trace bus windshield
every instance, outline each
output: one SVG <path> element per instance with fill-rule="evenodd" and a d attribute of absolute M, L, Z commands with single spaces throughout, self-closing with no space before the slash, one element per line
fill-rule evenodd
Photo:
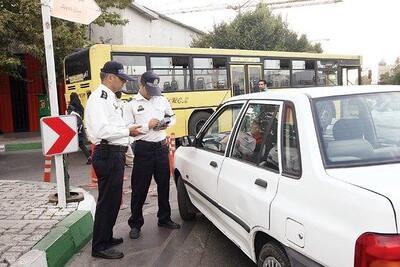
<path fill-rule="evenodd" d="M 69 84 L 83 81 L 92 79 L 91 78 L 90 70 L 89 55 L 89 49 L 84 49 L 80 51 L 70 55 L 65 58 L 65 78 L 66 84 Z"/>

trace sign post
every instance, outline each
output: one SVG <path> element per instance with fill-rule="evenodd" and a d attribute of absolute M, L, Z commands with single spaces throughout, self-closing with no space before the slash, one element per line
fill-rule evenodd
<path fill-rule="evenodd" d="M 50 13 L 52 4 L 52 0 L 41 0 L 42 6 L 42 11 L 43 27 L 45 48 L 46 60 L 47 77 L 48 81 L 48 87 L 50 106 L 52 116 L 59 116 L 59 111 L 57 97 L 56 79 L 53 46 L 52 35 L 51 22 L 51 18 Z M 65 185 L 64 176 L 63 160 L 62 155 L 55 155 L 56 181 L 57 179 L 58 206 L 62 207 L 66 207 Z"/>
<path fill-rule="evenodd" d="M 59 0 L 41 0 L 41 7 L 43 24 L 44 42 L 45 46 L 46 62 L 49 98 L 50 104 L 51 116 L 58 116 L 59 112 L 56 83 L 55 67 L 53 47 L 51 21 L 51 12 L 54 3 L 57 10 L 61 10 L 61 14 L 56 12 L 54 16 L 80 23 L 88 24 L 95 19 L 101 14 L 100 10 L 94 0 L 71 0 L 67 1 Z M 58 205 L 61 207 L 66 207 L 65 187 L 64 176 L 63 158 L 62 154 L 55 155 L 55 162 L 58 198 Z"/>

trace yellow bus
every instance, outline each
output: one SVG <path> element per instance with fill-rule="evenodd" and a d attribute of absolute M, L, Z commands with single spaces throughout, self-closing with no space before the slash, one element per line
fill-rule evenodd
<path fill-rule="evenodd" d="M 170 131 L 175 133 L 177 137 L 196 134 L 211 113 L 227 98 L 235 95 L 256 92 L 259 79 L 267 80 L 268 89 L 274 89 L 292 87 L 329 86 L 356 84 L 360 84 L 362 56 L 333 55 L 314 53 L 220 49 L 148 47 L 118 45 L 98 44 L 67 56 L 64 61 L 64 66 L 66 97 L 67 103 L 72 92 L 78 93 L 84 106 L 91 92 L 97 88 L 100 83 L 100 70 L 106 61 L 113 60 L 118 61 L 123 64 L 126 72 L 130 75 L 137 78 L 145 71 L 152 70 L 160 76 L 160 84 L 163 89 L 163 94 L 169 101 L 176 115 L 177 123 Z M 128 82 L 124 91 L 123 99 L 128 100 L 138 91 L 137 82 Z"/>

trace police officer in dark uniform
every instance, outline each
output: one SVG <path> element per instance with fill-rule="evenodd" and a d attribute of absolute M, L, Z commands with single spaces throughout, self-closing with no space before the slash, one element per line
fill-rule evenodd
<path fill-rule="evenodd" d="M 157 214 L 158 220 L 158 226 L 173 229 L 179 229 L 180 225 L 171 220 L 171 210 L 169 200 L 170 177 L 169 158 L 169 150 L 166 141 L 166 134 L 165 129 L 175 123 L 175 118 L 171 107 L 167 99 L 161 95 L 161 89 L 159 86 L 160 79 L 158 75 L 151 71 L 142 74 L 139 84 L 139 93 L 133 100 L 125 104 L 124 112 L 124 119 L 127 125 L 141 125 L 140 131 L 144 134 L 139 136 L 134 137 L 135 142 L 134 151 L 134 163 L 131 180 L 132 188 L 131 210 L 132 214 L 129 219 L 128 223 L 131 228 L 130 237 L 136 240 L 140 235 L 140 230 L 144 223 L 142 208 L 146 198 L 153 174 L 157 184 L 158 202 L 159 209 Z"/>
<path fill-rule="evenodd" d="M 101 80 L 101 84 L 89 97 L 86 108 L 85 117 L 89 138 L 92 143 L 96 145 L 93 156 L 92 163 L 98 179 L 98 186 L 99 194 L 96 209 L 93 233 L 92 252 L 92 257 L 99 257 L 109 259 L 116 259 L 121 258 L 125 255 L 121 252 L 112 248 L 112 246 L 122 243 L 123 238 L 113 238 L 113 230 L 118 214 L 122 196 L 123 181 L 125 162 L 125 153 L 129 144 L 129 136 L 136 136 L 141 134 L 139 130 L 140 126 L 134 126 L 127 128 L 122 117 L 122 111 L 117 102 L 115 94 L 122 89 L 127 80 L 132 80 L 132 78 L 125 74 L 123 69 L 123 65 L 114 61 L 108 61 L 103 67 L 100 74 Z"/>

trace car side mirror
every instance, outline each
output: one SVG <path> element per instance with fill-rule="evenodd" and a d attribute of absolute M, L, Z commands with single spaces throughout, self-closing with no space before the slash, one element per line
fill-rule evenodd
<path fill-rule="evenodd" d="M 180 146 L 191 147 L 191 146 L 195 147 L 196 145 L 196 138 L 193 136 L 184 136 L 180 138 L 180 143 L 179 141 L 180 145 L 179 143 Z"/>

